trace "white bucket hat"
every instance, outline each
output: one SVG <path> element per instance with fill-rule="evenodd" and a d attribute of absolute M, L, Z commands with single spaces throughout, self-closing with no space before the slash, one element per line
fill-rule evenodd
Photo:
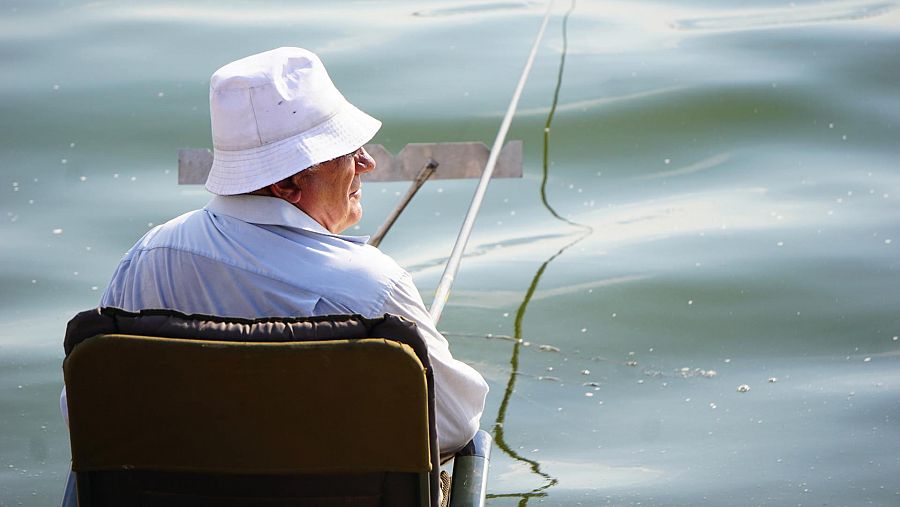
<path fill-rule="evenodd" d="M 250 192 L 279 181 L 316 164 L 353 152 L 373 138 L 381 126 L 380 122 L 350 104 L 335 87 L 321 61 L 314 53 L 301 48 L 283 47 L 244 58 L 223 66 L 213 74 L 210 80 L 210 110 L 214 155 L 214 160 L 206 184 L 208 191 L 220 195 L 232 195 Z"/>

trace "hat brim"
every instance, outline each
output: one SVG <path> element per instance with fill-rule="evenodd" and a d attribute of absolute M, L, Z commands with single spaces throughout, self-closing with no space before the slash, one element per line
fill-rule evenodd
<path fill-rule="evenodd" d="M 294 136 L 255 148 L 236 150 L 214 149 L 214 161 L 206 182 L 206 189 L 216 195 L 233 195 L 251 192 L 268 186 L 316 164 L 330 160 L 354 151 L 371 140 L 381 127 L 381 122 L 365 113 L 348 102 L 337 113 L 315 127 Z"/>

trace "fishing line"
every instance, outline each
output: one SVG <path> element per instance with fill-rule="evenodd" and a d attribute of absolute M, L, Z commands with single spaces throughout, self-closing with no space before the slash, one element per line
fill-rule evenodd
<path fill-rule="evenodd" d="M 573 0 L 563 18 L 562 25 L 563 45 L 556 85 L 551 106 L 544 128 L 543 161 L 543 175 L 540 190 L 541 200 L 546 209 L 557 219 L 581 229 L 582 233 L 573 241 L 565 245 L 543 263 L 536 272 L 522 301 L 517 310 L 514 325 L 514 343 L 510 361 L 511 368 L 508 382 L 498 412 L 494 428 L 494 437 L 497 447 L 514 459 L 527 464 L 533 473 L 543 478 L 545 482 L 542 486 L 527 492 L 501 495 L 487 495 L 492 498 L 505 497 L 517 497 L 521 499 L 519 505 L 526 506 L 530 498 L 538 496 L 546 496 L 546 490 L 557 484 L 558 479 L 541 470 L 541 465 L 538 461 L 526 458 L 512 449 L 505 439 L 504 426 L 507 412 L 519 372 L 519 355 L 523 342 L 522 336 L 523 320 L 529 304 L 548 265 L 568 249 L 583 240 L 593 232 L 593 228 L 585 224 L 578 223 L 563 217 L 551 206 L 546 195 L 546 186 L 549 174 L 549 148 L 551 127 L 557 107 L 563 78 L 568 44 L 567 29 L 569 17 L 574 9 L 577 1 Z"/>
<path fill-rule="evenodd" d="M 554 92 L 551 106 L 545 124 L 543 135 L 544 144 L 542 170 L 542 180 L 540 190 L 541 200 L 546 209 L 557 219 L 584 230 L 589 233 L 593 232 L 593 228 L 585 224 L 578 223 L 563 217 L 552 206 L 547 199 L 546 188 L 549 172 L 549 147 L 551 127 L 558 104 L 567 54 L 568 44 L 567 28 L 569 16 L 574 9 L 576 0 L 572 0 L 570 7 L 564 15 L 562 23 L 562 34 L 563 44 L 557 78 L 556 86 Z"/>
<path fill-rule="evenodd" d="M 435 324 L 439 321 L 444 307 L 449 297 L 450 290 L 457 274 L 462 256 L 466 246 L 501 150 L 526 81 L 530 72 L 546 28 L 554 1 L 551 0 L 545 14 L 522 73 L 494 142 L 487 162 L 451 254 L 438 285 L 432 304 L 429 311 Z"/>

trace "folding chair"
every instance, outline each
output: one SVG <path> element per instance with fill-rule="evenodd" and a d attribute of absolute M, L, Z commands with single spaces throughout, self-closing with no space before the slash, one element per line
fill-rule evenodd
<path fill-rule="evenodd" d="M 70 321 L 66 334 L 64 366 L 74 473 L 63 504 L 76 498 L 79 506 L 203 507 L 372 506 L 437 506 L 439 501 L 439 455 L 435 429 L 433 381 L 426 348 L 413 323 L 389 314 L 375 320 L 348 315 L 297 319 L 230 319 L 157 310 L 133 313 L 107 308 L 82 312 Z M 483 504 L 490 437 L 482 432 L 456 461 L 451 506 Z"/>

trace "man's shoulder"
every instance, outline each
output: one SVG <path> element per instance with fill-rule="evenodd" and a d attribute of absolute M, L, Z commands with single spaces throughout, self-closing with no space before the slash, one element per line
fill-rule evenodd
<path fill-rule="evenodd" d="M 367 244 L 360 246 L 357 250 L 357 254 L 365 260 L 365 264 L 375 267 L 381 271 L 388 271 L 394 274 L 395 277 L 399 277 L 405 274 L 405 270 L 390 256 L 384 253 L 377 248 Z"/>
<path fill-rule="evenodd" d="M 136 246 L 143 249 L 165 246 L 171 246 L 194 237 L 205 228 L 209 226 L 209 220 L 208 215 L 204 209 L 197 209 L 185 213 L 154 227 L 139 240 Z"/>
<path fill-rule="evenodd" d="M 322 248 L 322 256 L 317 256 L 318 261 L 323 268 L 337 272 L 350 273 L 356 273 L 357 276 L 387 279 L 394 281 L 405 274 L 405 270 L 390 256 L 382 252 L 377 248 L 367 244 L 348 241 L 335 237 L 319 237 L 311 240 Z"/>

